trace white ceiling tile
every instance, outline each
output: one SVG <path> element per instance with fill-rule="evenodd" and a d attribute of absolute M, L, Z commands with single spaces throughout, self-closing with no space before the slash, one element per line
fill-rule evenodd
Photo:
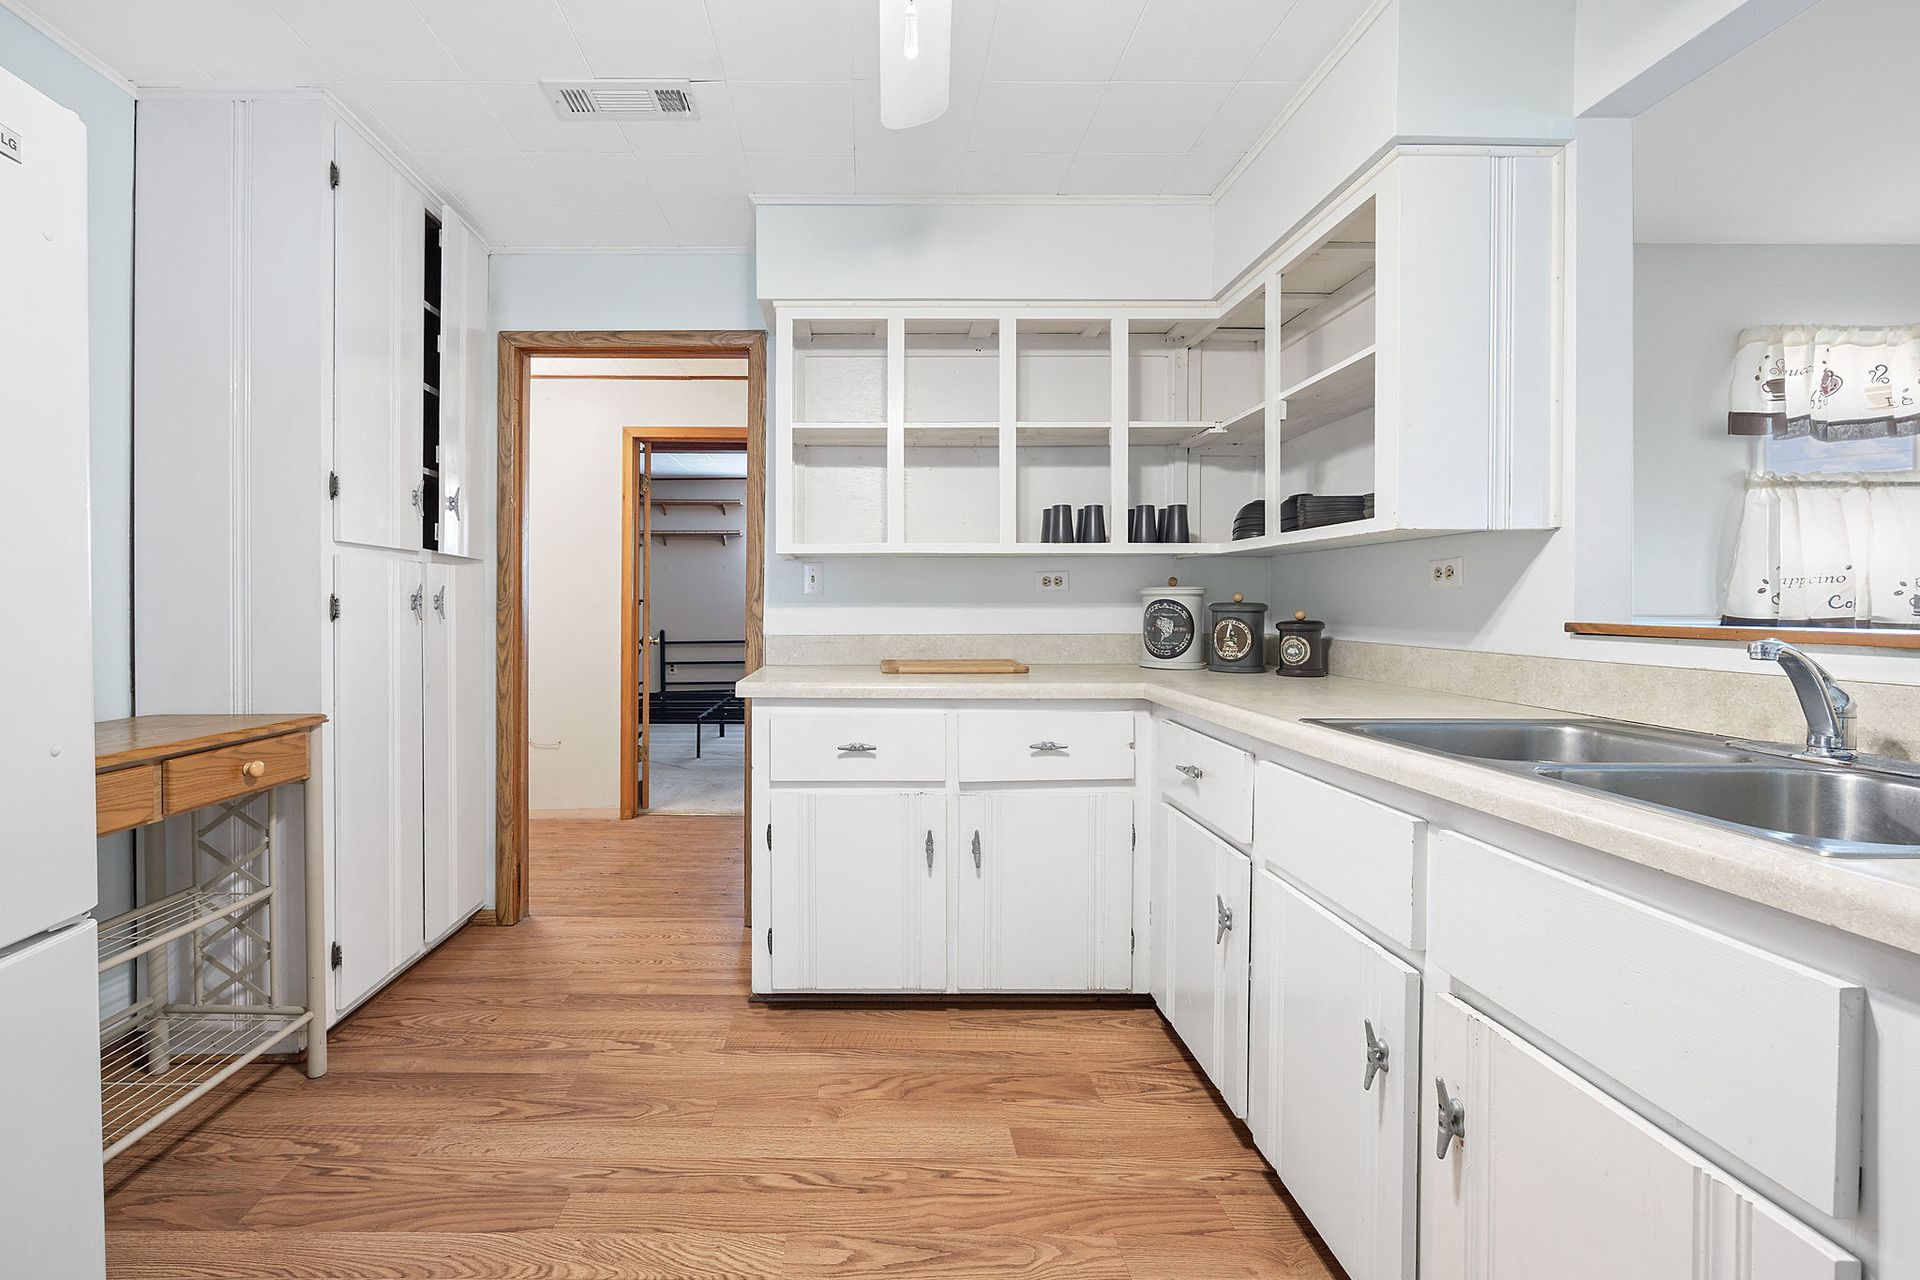
<path fill-rule="evenodd" d="M 310 0 L 263 0 L 343 81 L 424 81 L 461 79 L 460 67 L 410 4 L 397 4 L 392 0 L 329 0 L 319 5 Z"/>
<path fill-rule="evenodd" d="M 572 229 L 566 210 L 556 206 L 511 206 L 499 208 L 472 207 L 468 210 L 490 241 L 496 246 L 506 248 L 543 247 L 561 247 L 571 244 Z"/>
<path fill-rule="evenodd" d="M 726 76 L 730 81 L 844 80 L 851 79 L 851 0 L 707 0 L 708 12 Z"/>
<path fill-rule="evenodd" d="M 848 150 L 853 146 L 853 87 L 851 82 L 759 82 L 734 79 L 728 85 L 736 124 L 744 148 L 750 151 L 825 151 Z"/>
<path fill-rule="evenodd" d="M 442 154 L 418 154 L 411 158 L 444 195 L 467 207 L 553 204 L 557 201 L 524 155 L 514 152 L 501 154 L 460 153 Z"/>
<path fill-rule="evenodd" d="M 1141 14 L 1145 0 L 1009 0 L 998 7 L 983 75 L 984 79 L 1016 81 L 1105 81 L 1111 76 Z"/>
<path fill-rule="evenodd" d="M 996 13 L 1003 8 L 1024 6 L 1033 0 L 1008 0 L 1005 6 L 998 0 L 951 0 L 952 26 L 950 73 L 953 80 L 977 80 L 983 76 L 990 38 L 996 24 Z M 877 80 L 879 72 L 878 45 L 878 6 L 874 0 L 854 0 L 852 46 L 854 58 L 853 75 L 856 80 Z"/>
<path fill-rule="evenodd" d="M 192 51 L 192 59 L 199 69 L 221 84 L 239 87 L 319 86 L 333 77 L 329 68 L 279 17 L 252 0 L 172 0 L 168 3 L 147 6 L 165 15 L 172 42 Z"/>
<path fill-rule="evenodd" d="M 982 82 L 967 150 L 987 152 L 1072 152 L 1077 150 L 1105 87 L 1101 84 L 1046 84 L 990 81 Z"/>
<path fill-rule="evenodd" d="M 173 40 L 168 18 L 155 8 L 125 0 L 40 0 L 33 9 L 43 22 L 135 84 L 162 87 L 206 87 L 213 82 L 183 47 Z"/>
<path fill-rule="evenodd" d="M 1114 73 L 1115 79 L 1141 81 L 1237 81 L 1284 17 L 1293 0 L 1150 0 Z M 1317 0 L 1298 0 L 1309 5 Z"/>
<path fill-rule="evenodd" d="M 1162 190 L 1166 195 L 1210 195 L 1243 155 L 1242 151 L 1215 152 L 1193 151 L 1183 158 Z"/>
<path fill-rule="evenodd" d="M 678 244 L 695 247 L 750 248 L 754 242 L 754 220 L 752 206 L 743 199 L 716 203 L 668 204 L 663 208 Z"/>
<path fill-rule="evenodd" d="M 788 152 L 749 154 L 747 158 L 754 193 L 768 195 L 843 194 L 853 190 L 853 154 L 849 152 L 797 153 Z"/>
<path fill-rule="evenodd" d="M 718 51 L 704 6 L 687 0 L 559 0 L 562 8 L 595 76 L 623 78 L 720 79 L 723 74 Z"/>
<path fill-rule="evenodd" d="M 855 85 L 854 124 L 854 149 L 862 151 L 879 151 L 952 153 L 965 149 L 972 126 L 980 85 L 975 81 L 956 81 L 950 85 L 949 104 L 945 113 L 934 121 L 906 130 L 887 129 L 880 121 L 878 81 L 860 81 Z"/>
<path fill-rule="evenodd" d="M 641 157 L 640 163 L 656 197 L 663 206 L 716 204 L 744 198 L 751 185 L 744 156 L 736 154 L 658 154 Z"/>
<path fill-rule="evenodd" d="M 513 248 L 652 247 L 676 243 L 676 238 L 664 216 L 657 208 L 623 209 L 587 209 L 558 206 L 511 206 L 470 210 L 496 246 Z"/>
<path fill-rule="evenodd" d="M 470 80 L 498 80 L 583 77 L 589 74 L 587 63 L 555 0 L 412 0 L 413 5 Z"/>
<path fill-rule="evenodd" d="M 958 191 L 969 194 L 1046 195 L 1056 194 L 1073 158 L 1071 154 L 1025 153 L 975 153 L 964 155 Z"/>
<path fill-rule="evenodd" d="M 1302 87 L 1296 84 L 1247 81 L 1234 86 L 1216 114 L 1203 131 L 1195 145 L 1199 150 L 1244 152 L 1255 143 Z"/>
<path fill-rule="evenodd" d="M 1083 151 L 1105 153 L 1183 153 L 1192 148 L 1225 99 L 1229 89 L 1227 85 L 1199 83 L 1114 83 L 1108 86 L 1080 145 Z"/>
<path fill-rule="evenodd" d="M 550 202 L 572 207 L 619 207 L 650 206 L 656 203 L 655 194 L 637 157 L 625 152 L 617 155 L 542 154 L 529 157 L 531 165 L 551 193 Z"/>
<path fill-rule="evenodd" d="M 1272 82 L 1303 82 L 1311 77 L 1334 47 L 1368 8 L 1370 0 L 1297 0 L 1268 42 L 1245 71 L 1245 79 Z"/>
<path fill-rule="evenodd" d="M 494 153 L 514 150 L 512 139 L 471 84 L 458 81 L 419 82 L 371 81 L 345 85 L 346 90 L 408 150 L 425 153 L 481 152 Z"/>
<path fill-rule="evenodd" d="M 855 190 L 861 193 L 913 195 L 933 195 L 954 193 L 958 190 L 961 156 L 957 154 L 889 153 L 855 153 Z"/>
<path fill-rule="evenodd" d="M 1156 194 L 1165 186 L 1180 158 L 1166 154 L 1134 154 L 1082 153 L 1075 158 L 1061 184 L 1062 194 L 1111 195 L 1137 195 Z"/>
<path fill-rule="evenodd" d="M 654 247 L 671 242 L 674 232 L 664 212 L 654 205 L 641 207 L 607 208 L 569 208 L 565 210 L 571 222 L 574 237 L 567 242 L 571 246 L 615 248 L 635 248 Z"/>
<path fill-rule="evenodd" d="M 529 152 L 570 152 L 627 153 L 631 148 L 618 122 L 586 118 L 566 119 L 559 118 L 539 86 L 525 82 L 481 82 L 473 86 L 519 148 Z"/>
<path fill-rule="evenodd" d="M 721 80 L 696 83 L 692 90 L 698 118 L 691 120 L 667 117 L 624 122 L 621 126 L 631 150 L 640 154 L 662 153 L 739 152 L 742 148 L 728 85 Z"/>

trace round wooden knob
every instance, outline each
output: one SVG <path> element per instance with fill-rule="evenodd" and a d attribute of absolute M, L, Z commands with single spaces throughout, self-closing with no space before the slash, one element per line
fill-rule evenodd
<path fill-rule="evenodd" d="M 1232 597 L 1233 602 L 1237 604 L 1244 602 L 1244 597 L 1243 593 L 1235 592 Z"/>
<path fill-rule="evenodd" d="M 1307 618 L 1307 614 L 1305 610 L 1296 610 L 1294 615 L 1295 621 L 1305 621 Z"/>
<path fill-rule="evenodd" d="M 243 765 L 241 771 L 246 778 L 257 779 L 263 777 L 266 770 L 265 760 L 253 760 Z"/>
<path fill-rule="evenodd" d="M 1178 578 L 1170 576 L 1166 583 L 1170 587 L 1174 587 L 1178 585 Z"/>

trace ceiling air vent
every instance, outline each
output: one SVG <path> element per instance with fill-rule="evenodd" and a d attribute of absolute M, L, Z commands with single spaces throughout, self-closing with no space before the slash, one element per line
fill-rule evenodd
<path fill-rule="evenodd" d="M 637 120 L 656 119 L 693 120 L 699 117 L 689 81 L 654 81 L 601 79 L 580 81 L 543 81 L 542 86 L 557 114 L 564 119 L 594 119 Z"/>

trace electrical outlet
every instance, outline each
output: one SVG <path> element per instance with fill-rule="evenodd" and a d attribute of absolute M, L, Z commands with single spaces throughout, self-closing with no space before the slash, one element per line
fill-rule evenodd
<path fill-rule="evenodd" d="M 1464 579 L 1464 563 L 1461 557 L 1430 561 L 1430 576 L 1431 586 L 1435 589 L 1450 589 L 1462 586 Z"/>
<path fill-rule="evenodd" d="M 1069 581 L 1067 571 L 1042 571 L 1037 574 L 1037 581 L 1038 589 L 1042 591 L 1064 591 L 1068 589 Z"/>
<path fill-rule="evenodd" d="M 816 562 L 808 562 L 802 564 L 803 582 L 803 594 L 815 594 L 824 591 L 824 578 L 822 566 Z"/>

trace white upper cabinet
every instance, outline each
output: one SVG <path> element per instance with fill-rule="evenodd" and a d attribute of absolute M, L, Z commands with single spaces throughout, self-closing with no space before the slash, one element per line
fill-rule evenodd
<path fill-rule="evenodd" d="M 1236 1116 L 1246 1114 L 1247 1094 L 1250 867 L 1248 857 L 1171 806 L 1162 803 L 1164 830 L 1168 845 L 1165 901 L 1154 908 L 1167 913 L 1169 1019 L 1180 1037 Z"/>
<path fill-rule="evenodd" d="M 438 390 L 440 418 L 437 439 L 437 498 L 433 516 L 438 525 L 436 551 L 449 556 L 480 558 L 485 554 L 487 531 L 477 526 L 490 498 L 482 476 L 489 474 L 493 425 L 495 359 L 487 307 L 487 257 L 484 245 L 463 222 L 444 215 L 441 233 L 443 265 L 439 333 L 441 361 Z"/>
<path fill-rule="evenodd" d="M 1449 996 L 1438 996 L 1427 1004 L 1423 1147 L 1421 1271 L 1426 1280 L 1702 1280 L 1859 1280 L 1859 1261 L 1486 1017 Z M 1457 1111 L 1459 1138 L 1441 1138 L 1438 1110 L 1442 1095 Z"/>

